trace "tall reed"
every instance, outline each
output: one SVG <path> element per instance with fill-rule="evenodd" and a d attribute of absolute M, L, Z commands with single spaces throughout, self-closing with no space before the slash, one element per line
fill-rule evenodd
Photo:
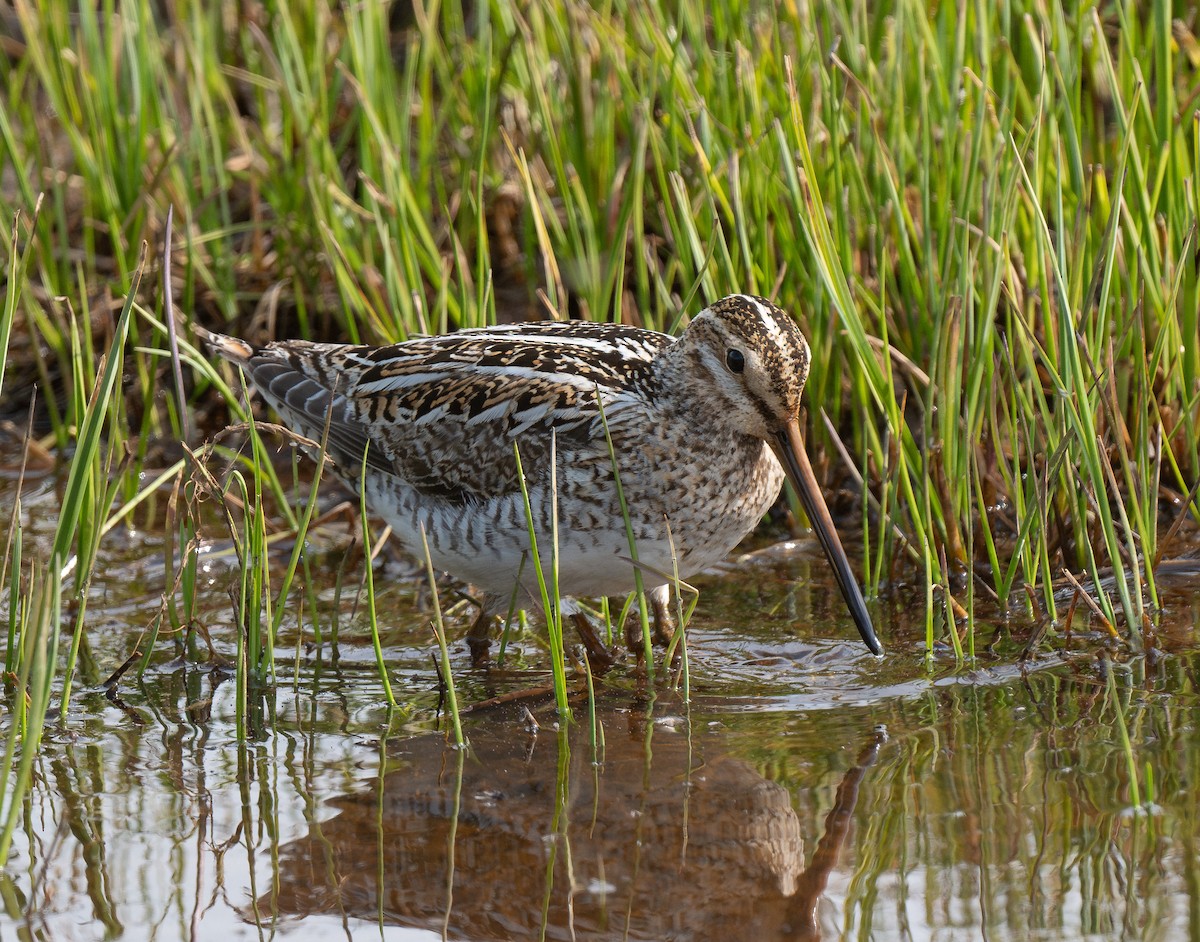
<path fill-rule="evenodd" d="M 29 243 L 0 229 L 21 301 L 6 312 L 13 330 L 32 337 L 26 362 L 5 364 L 6 391 L 16 371 L 64 394 L 42 398 L 56 444 L 66 448 L 86 409 L 107 285 L 132 281 L 141 240 L 158 233 L 168 204 L 177 205 L 184 261 L 175 284 L 181 309 L 212 324 L 237 318 L 275 290 L 280 331 L 374 341 L 553 312 L 673 329 L 704 302 L 736 289 L 768 294 L 795 313 L 812 342 L 808 441 L 831 489 L 859 498 L 869 584 L 881 592 L 915 580 L 928 651 L 944 638 L 962 658 L 972 651 L 974 611 L 1060 615 L 1064 569 L 1095 599 L 1100 616 L 1134 645 L 1159 604 L 1154 567 L 1200 519 L 1193 486 L 1200 475 L 1200 280 L 1194 256 L 1200 121 L 1192 113 L 1197 26 L 1165 0 L 1079 7 L 1023 0 L 932 5 L 854 0 L 745 7 L 728 16 L 703 3 L 470 5 L 446 0 L 399 27 L 379 5 L 246 6 L 244 29 L 231 30 L 210 4 L 140 0 L 72 15 L 63 4 L 15 4 L 24 37 L 0 109 L 0 159 L 13 169 L 0 210 L 30 221 L 40 187 L 48 194 Z M 134 457 L 108 469 L 128 502 L 153 438 L 181 434 L 175 397 L 154 397 L 163 353 L 147 345 L 145 317 L 129 324 L 125 366 L 137 415 L 122 415 L 110 431 Z M 1192 525 L 1170 530 L 1179 511 Z"/>

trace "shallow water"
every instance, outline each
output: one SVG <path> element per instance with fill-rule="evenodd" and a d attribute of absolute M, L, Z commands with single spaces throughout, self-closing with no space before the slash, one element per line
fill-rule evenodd
<path fill-rule="evenodd" d="M 390 562 L 376 575 L 394 685 L 407 710 L 389 720 L 351 585 L 339 602 L 339 645 L 297 648 L 295 627 L 280 641 L 278 685 L 257 703 L 250 741 L 236 741 L 233 685 L 221 670 L 173 656 L 170 640 L 141 681 L 128 674 L 110 700 L 98 683 L 127 657 L 158 605 L 163 569 L 160 539 L 151 532 L 114 540 L 92 586 L 88 659 L 65 726 L 49 730 L 8 873 L 0 876 L 0 939 L 353 938 L 491 940 L 530 939 L 1200 939 L 1200 740 L 1195 598 L 1172 595 L 1156 652 L 1106 658 L 1096 637 L 1082 635 L 1063 652 L 1020 663 L 1015 640 L 969 669 L 923 658 L 922 633 L 899 602 L 875 612 L 888 655 L 878 662 L 863 649 L 813 546 L 803 541 L 743 560 L 729 573 L 702 578 L 702 603 L 688 635 L 692 701 L 660 681 L 653 698 L 631 664 L 617 668 L 600 682 L 594 724 L 580 696 L 573 725 L 559 724 L 547 696 L 528 695 L 466 715 L 469 750 L 450 748 L 438 719 L 432 638 L 406 563 Z M 504 670 L 472 672 L 464 644 L 453 653 L 460 697 L 469 704 L 544 686 L 548 679 L 536 636 L 514 641 Z M 227 587 L 234 576 L 214 546 L 202 608 L 218 653 L 234 651 Z M 339 560 L 333 551 L 316 573 L 327 630 Z M 54 504 L 46 485 L 27 491 L 29 546 L 39 540 L 38 501 Z M 451 616 L 461 633 L 471 612 Z"/>

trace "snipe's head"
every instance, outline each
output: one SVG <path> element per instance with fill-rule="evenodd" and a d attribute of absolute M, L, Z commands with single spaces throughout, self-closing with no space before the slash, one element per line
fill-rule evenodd
<path fill-rule="evenodd" d="M 799 409 L 811 359 L 808 345 L 792 318 L 768 300 L 746 295 L 732 295 L 715 303 L 696 316 L 676 346 L 687 361 L 691 388 L 707 412 L 749 434 L 762 439 L 771 447 L 798 493 L 864 642 L 878 656 L 882 651 L 864 601 L 808 459 L 799 426 Z"/>
<path fill-rule="evenodd" d="M 746 433 L 770 441 L 798 416 L 804 386 L 808 375 L 810 356 L 808 344 L 793 319 L 771 301 L 748 295 L 731 295 L 712 304 L 693 319 L 679 342 L 689 361 L 689 370 L 709 402 L 707 411 Z"/>

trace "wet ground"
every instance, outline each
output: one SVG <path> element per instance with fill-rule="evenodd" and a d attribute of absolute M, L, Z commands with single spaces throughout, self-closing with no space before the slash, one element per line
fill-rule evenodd
<path fill-rule="evenodd" d="M 331 551 L 314 574 L 326 626 L 339 611 L 339 644 L 297 645 L 296 612 L 279 646 L 277 685 L 258 700 L 250 741 L 236 740 L 234 684 L 219 667 L 175 656 L 169 639 L 142 678 L 127 674 L 111 699 L 98 684 L 132 651 L 158 607 L 164 570 L 161 537 L 141 531 L 109 540 L 95 579 L 84 673 L 65 726 L 49 729 L 12 859 L 0 882 L 0 939 L 214 939 L 261 938 L 755 940 L 798 939 L 1200 939 L 1200 717 L 1194 637 L 1198 599 L 1175 591 L 1152 654 L 1104 653 L 1098 637 L 1086 634 L 1024 663 L 1018 659 L 1025 626 L 1015 618 L 991 655 L 968 670 L 947 658 L 926 662 L 917 604 L 897 599 L 874 612 L 888 655 L 878 662 L 860 644 L 813 543 L 780 546 L 699 580 L 703 599 L 689 634 L 692 700 L 660 682 L 652 698 L 631 665 L 616 668 L 599 684 L 594 723 L 580 694 L 573 725 L 560 724 L 548 696 L 513 696 L 549 682 L 535 632 L 515 641 L 503 669 L 472 672 L 464 644 L 453 649 L 459 696 L 478 707 L 464 718 L 470 749 L 447 745 L 427 619 L 403 561 L 389 561 L 375 575 L 393 685 L 407 709 L 389 719 L 350 578 L 339 602 L 333 601 L 340 554 Z M 234 641 L 227 590 L 234 573 L 213 545 L 201 607 L 218 654 L 232 655 Z M 55 500 L 50 483 L 26 488 L 29 553 Z M 461 635 L 472 613 L 465 608 L 451 616 Z"/>

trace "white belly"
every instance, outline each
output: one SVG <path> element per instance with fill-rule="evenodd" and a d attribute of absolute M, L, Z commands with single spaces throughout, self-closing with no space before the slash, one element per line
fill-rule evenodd
<path fill-rule="evenodd" d="M 674 568 L 682 580 L 724 558 L 752 530 L 777 496 L 784 474 L 766 446 L 760 467 L 748 469 L 744 480 L 729 480 L 728 468 L 702 468 L 675 481 L 652 468 L 644 469 L 645 481 L 633 473 L 623 477 L 638 560 L 646 589 L 670 582 Z M 391 525 L 397 538 L 418 558 L 423 557 L 422 527 L 434 566 L 497 596 L 509 595 L 518 578 L 529 598 L 539 599 L 538 579 L 523 499 L 519 493 L 472 506 L 447 506 L 416 493 L 402 481 L 389 475 L 368 477 L 368 502 Z M 548 588 L 553 585 L 555 561 L 560 595 L 590 597 L 625 594 L 635 589 L 633 552 L 611 481 L 596 495 L 569 477 L 572 469 L 564 468 L 555 531 L 548 488 L 534 486 L 530 493 L 537 553 Z"/>

